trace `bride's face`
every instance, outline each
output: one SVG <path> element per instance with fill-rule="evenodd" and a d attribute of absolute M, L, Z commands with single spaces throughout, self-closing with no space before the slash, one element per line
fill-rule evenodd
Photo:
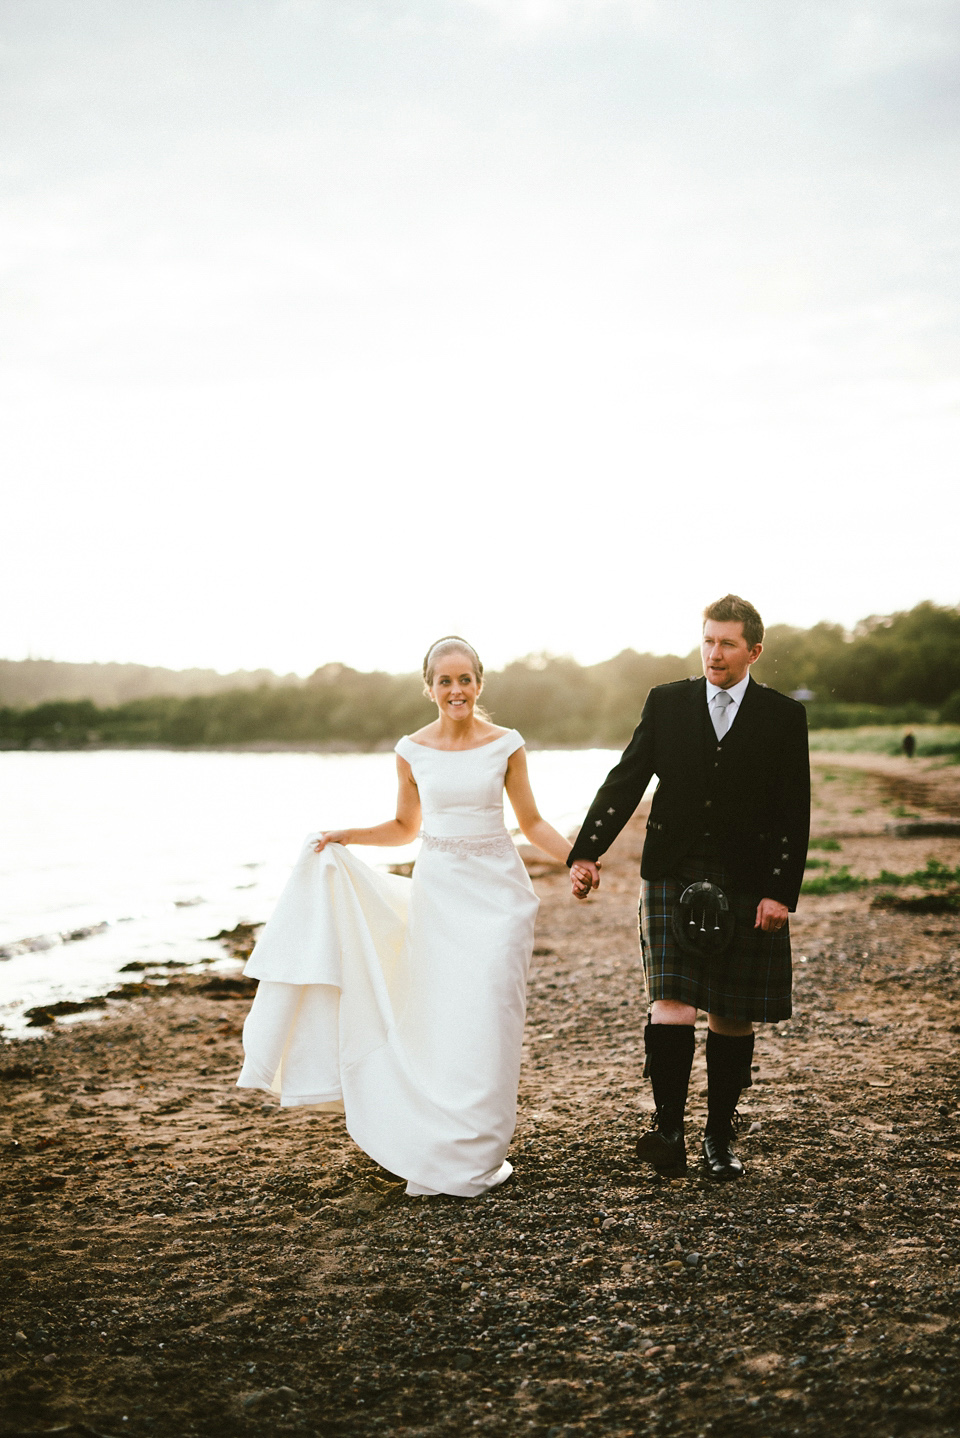
<path fill-rule="evenodd" d="M 481 687 L 472 668 L 472 662 L 466 654 L 454 652 L 443 656 L 437 661 L 430 692 L 441 717 L 448 716 L 455 721 L 461 721 L 472 716 Z"/>

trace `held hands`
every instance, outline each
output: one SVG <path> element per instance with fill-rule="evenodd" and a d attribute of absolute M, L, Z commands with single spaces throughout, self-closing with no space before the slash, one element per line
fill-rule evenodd
<path fill-rule="evenodd" d="M 319 840 L 314 845 L 314 851 L 318 853 L 322 852 L 326 845 L 331 843 L 342 844 L 346 844 L 350 842 L 350 831 L 345 829 L 323 832 Z"/>
<path fill-rule="evenodd" d="M 598 889 L 600 885 L 600 865 L 588 860 L 577 860 L 571 867 L 571 880 L 573 896 L 580 900 L 585 899 L 594 889 Z"/>
<path fill-rule="evenodd" d="M 766 898 L 761 900 L 757 910 L 755 926 L 765 932 L 781 930 L 787 922 L 789 914 L 787 906 L 775 900 Z"/>

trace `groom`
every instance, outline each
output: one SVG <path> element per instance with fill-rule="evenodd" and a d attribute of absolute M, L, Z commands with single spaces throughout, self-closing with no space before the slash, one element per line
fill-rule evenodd
<path fill-rule="evenodd" d="M 705 609 L 702 636 L 703 677 L 659 686 L 650 691 L 632 741 L 599 790 L 567 859 L 578 899 L 599 887 L 599 860 L 636 810 L 653 775 L 659 779 L 648 822 L 641 866 L 640 941 L 650 1013 L 643 1040 L 656 1109 L 652 1130 L 637 1140 L 637 1156 L 665 1177 L 686 1172 L 683 1120 L 693 1056 L 696 1010 L 707 1011 L 708 1118 L 702 1147 L 704 1175 L 719 1182 L 738 1179 L 744 1170 L 732 1147 L 735 1112 L 741 1089 L 750 1085 L 754 1022 L 774 1022 L 791 1016 L 791 960 L 788 915 L 796 907 L 806 859 L 810 799 L 806 715 L 801 704 L 752 680 L 749 669 L 762 652 L 763 622 L 755 608 L 737 595 L 727 595 Z"/>

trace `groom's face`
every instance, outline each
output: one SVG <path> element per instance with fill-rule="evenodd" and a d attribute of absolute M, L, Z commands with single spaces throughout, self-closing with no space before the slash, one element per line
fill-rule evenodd
<path fill-rule="evenodd" d="M 751 664 L 758 658 L 762 650 L 762 645 L 758 644 L 751 648 L 744 637 L 742 622 L 706 620 L 704 627 L 701 650 L 702 654 L 704 673 L 711 683 L 722 689 L 729 689 L 745 677 Z"/>

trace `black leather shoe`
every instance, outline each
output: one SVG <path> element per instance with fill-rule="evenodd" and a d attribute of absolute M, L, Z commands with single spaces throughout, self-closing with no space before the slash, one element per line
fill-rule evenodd
<path fill-rule="evenodd" d="M 658 1174 L 665 1177 L 679 1177 L 685 1175 L 687 1171 L 685 1143 L 682 1125 L 678 1127 L 660 1127 L 656 1118 L 653 1128 L 638 1139 L 636 1146 L 637 1157 L 642 1161 L 650 1163 Z"/>
<path fill-rule="evenodd" d="M 730 1139 L 707 1134 L 704 1138 L 702 1147 L 703 1155 L 703 1168 L 705 1176 L 713 1181 L 722 1182 L 732 1181 L 741 1178 L 744 1174 L 744 1166 L 733 1152 Z"/>

